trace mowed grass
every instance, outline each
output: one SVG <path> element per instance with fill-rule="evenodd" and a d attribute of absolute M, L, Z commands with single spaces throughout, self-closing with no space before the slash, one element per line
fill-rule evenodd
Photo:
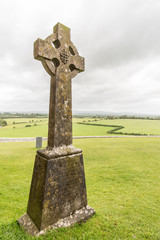
<path fill-rule="evenodd" d="M 99 126 L 89 125 L 85 125 L 74 123 L 73 124 L 73 136 L 101 136 L 110 135 L 106 133 L 108 132 L 107 131 L 114 129 L 111 127 Z"/>
<path fill-rule="evenodd" d="M 29 119 L 26 118 L 22 119 L 6 119 L 8 125 L 0 128 L 0 137 L 16 137 L 14 138 L 21 137 L 36 137 L 38 136 L 47 137 L 48 133 L 48 120 L 47 118 L 41 119 Z M 73 136 L 96 136 L 107 135 L 107 131 L 111 130 L 113 128 L 102 126 L 89 126 L 85 125 L 77 124 L 77 122 L 82 122 L 83 120 L 81 117 L 80 119 L 76 118 L 78 119 L 73 119 Z M 27 125 L 31 125 L 31 127 L 24 127 Z M 17 123 L 19 124 L 13 124 L 13 122 Z"/>
<path fill-rule="evenodd" d="M 58 239 L 73 240 L 89 240 L 93 239 L 98 240 L 104 239 L 109 240 L 143 239 L 160 240 L 160 156 L 159 152 L 160 146 L 160 138 L 115 138 L 113 139 L 88 139 L 74 140 L 74 146 L 83 149 L 85 170 L 88 198 L 88 204 L 96 210 L 96 214 L 84 224 L 78 224 L 69 228 L 58 229 L 50 231 L 44 236 L 39 237 L 38 239 L 50 240 Z M 0 239 L 11 240 L 37 239 L 29 236 L 21 230 L 16 221 L 26 210 L 36 149 L 35 148 L 35 142 L 28 142 L 26 143 L 0 143 L 0 181 L 1 185 L 0 192 Z"/>
<path fill-rule="evenodd" d="M 94 119 L 82 118 L 73 118 L 73 136 L 98 136 L 111 135 L 107 133 L 107 132 L 115 128 L 111 127 L 101 126 L 90 125 L 86 125 L 78 124 L 78 122 L 90 124 L 116 125 L 120 126 L 124 126 L 124 128 L 118 131 L 125 133 L 136 133 L 152 135 L 160 135 L 160 120 L 127 119 L 121 119 L 107 120 L 101 119 L 97 121 L 94 121 Z M 36 118 L 34 119 L 29 119 L 25 118 L 23 119 L 19 118 L 21 119 L 16 118 L 18 119 L 6 119 L 8 124 L 6 127 L 1 127 L 0 130 L 0 137 L 36 137 L 38 136 L 47 137 L 48 131 L 48 120 L 47 118 L 41 119 Z M 31 125 L 31 127 L 24 127 L 27 125 Z M 20 124 L 13 124 L 14 121 Z M 116 135 L 116 131 L 115 134 L 113 135 Z"/>
<path fill-rule="evenodd" d="M 0 128 L 0 137 L 32 137 L 41 136 L 46 137 L 48 133 L 48 119 L 46 118 L 39 119 L 37 118 L 29 119 L 31 118 L 14 118 L 12 119 L 6 119 L 7 123 L 7 126 L 3 127 Z M 31 125 L 31 127 L 24 127 L 27 125 Z M 17 124 L 13 124 L 14 121 Z"/>
<path fill-rule="evenodd" d="M 102 120 L 91 122 L 85 122 L 88 123 L 95 124 L 112 125 L 124 126 L 124 128 L 116 132 L 131 133 L 150 134 L 156 135 L 160 135 L 160 120 L 156 120 L 140 119 L 118 119 L 108 120 L 100 119 Z M 106 131 L 108 131 L 107 128 L 106 126 Z"/>

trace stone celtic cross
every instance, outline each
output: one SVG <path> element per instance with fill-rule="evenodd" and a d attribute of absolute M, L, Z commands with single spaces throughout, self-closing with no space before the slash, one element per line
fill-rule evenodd
<path fill-rule="evenodd" d="M 44 40 L 38 38 L 34 44 L 34 58 L 41 61 L 45 69 L 51 77 L 50 99 L 49 116 L 48 145 L 46 148 L 38 150 L 36 155 L 32 179 L 28 203 L 27 212 L 18 219 L 19 224 L 31 235 L 38 236 L 45 233 L 48 229 L 69 226 L 77 222 L 85 220 L 94 214 L 95 210 L 87 205 L 87 198 L 82 150 L 77 148 L 72 145 L 72 114 L 71 79 L 77 75 L 77 73 L 84 71 L 84 58 L 79 55 L 77 50 L 70 39 L 70 29 L 59 23 L 54 28 L 54 33 Z"/>
<path fill-rule="evenodd" d="M 77 73 L 84 71 L 84 57 L 79 56 L 78 52 L 76 48 L 73 44 L 70 39 L 70 29 L 62 24 L 58 23 L 54 28 L 54 33 L 52 34 L 44 40 L 38 39 L 34 44 L 34 55 L 35 59 L 40 60 L 44 67 L 51 77 L 50 100 L 49 119 L 48 142 L 48 147 L 57 147 L 61 145 L 68 145 L 72 144 L 72 108 L 71 83 L 71 79 L 77 75 Z"/>

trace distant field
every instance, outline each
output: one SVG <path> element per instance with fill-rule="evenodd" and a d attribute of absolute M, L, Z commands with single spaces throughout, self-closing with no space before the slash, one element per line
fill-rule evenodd
<path fill-rule="evenodd" d="M 116 132 L 131 133 L 149 134 L 157 135 L 160 135 L 160 120 L 156 120 L 138 119 L 119 119 L 107 120 L 101 119 L 97 121 L 92 121 L 91 123 L 89 119 L 89 121 L 84 119 L 82 122 L 85 121 L 84 123 L 95 124 L 112 125 L 120 126 L 124 126 L 124 128 Z M 107 127 L 106 127 L 105 131 L 109 131 L 111 129 Z M 86 126 L 88 126 L 87 124 Z"/>
<path fill-rule="evenodd" d="M 0 137 L 26 137 L 47 136 L 48 126 L 48 119 L 46 118 L 41 119 L 37 118 L 29 119 L 31 118 L 15 118 L 11 119 L 6 119 L 8 125 L 0 128 Z M 31 127 L 24 127 L 27 125 L 31 125 Z"/>
<path fill-rule="evenodd" d="M 115 138 L 113 139 L 88 139 L 74 140 L 74 146 L 83 149 L 85 170 L 88 198 L 88 204 L 96 210 L 96 214 L 84 224 L 78 224 L 72 227 L 55 230 L 48 232 L 45 236 L 41 236 L 38 240 L 99 240 L 103 239 L 110 240 L 129 240 L 133 239 L 144 240 L 160 240 L 160 193 L 159 189 L 160 183 L 160 163 L 159 159 L 160 143 L 160 138 Z M 26 210 L 36 149 L 34 142 L 25 143 L 0 143 L 0 181 L 1 185 L 0 192 L 0 240 L 33 240 L 38 238 L 33 238 L 24 233 L 18 225 L 16 221 Z"/>
<path fill-rule="evenodd" d="M 95 121 L 94 119 L 84 118 L 73 118 L 73 136 L 100 136 L 109 135 L 107 132 L 115 128 L 113 127 L 100 126 L 96 126 L 97 124 L 108 125 L 124 126 L 124 128 L 116 132 L 146 134 L 160 135 L 160 120 L 152 120 L 130 119 L 124 119 L 106 120 L 102 119 Z M 26 118 L 16 118 L 18 119 L 12 118 L 14 119 L 6 119 L 6 120 L 8 124 L 6 127 L 1 127 L 0 130 L 0 137 L 34 137 L 39 136 L 46 137 L 48 133 L 48 119 L 46 118 L 38 119 L 40 118 L 32 118 L 34 119 Z M 93 125 L 86 125 L 78 124 L 78 122 L 90 124 L 95 124 Z M 27 125 L 31 125 L 31 127 L 24 127 Z M 115 131 L 114 135 L 116 135 Z"/>
<path fill-rule="evenodd" d="M 26 118 L 22 119 L 16 118 L 18 119 L 6 119 L 8 125 L 0 128 L 0 137 L 33 137 L 40 136 L 47 137 L 48 131 L 48 119 L 44 118 L 45 119 L 38 119 L 36 118 L 32 119 L 28 119 Z M 108 130 L 113 128 L 109 128 L 108 127 L 106 131 L 106 127 L 89 126 L 77 124 L 77 122 L 82 122 L 83 120 L 82 118 L 75 118 L 77 119 L 73 119 L 73 135 L 76 136 L 87 136 L 106 135 Z M 31 125 L 31 127 L 24 127 L 27 125 Z M 87 121 L 88 121 L 88 119 L 84 119 Z M 12 123 L 15 122 L 15 124 Z"/>

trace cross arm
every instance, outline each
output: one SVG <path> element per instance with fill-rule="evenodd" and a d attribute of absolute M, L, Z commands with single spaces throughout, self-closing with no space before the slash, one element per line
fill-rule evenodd
<path fill-rule="evenodd" d="M 56 51 L 52 45 L 52 44 L 47 41 L 43 40 L 39 38 L 34 42 L 34 58 L 38 60 L 43 61 L 45 59 L 53 60 L 51 59 L 55 58 L 58 58 L 59 60 L 59 57 Z"/>
<path fill-rule="evenodd" d="M 74 55 L 76 56 L 72 56 L 70 61 L 71 63 L 71 65 L 72 63 L 74 67 L 77 71 L 78 69 L 78 72 L 83 72 L 85 69 L 85 62 L 84 58 L 78 55 Z"/>

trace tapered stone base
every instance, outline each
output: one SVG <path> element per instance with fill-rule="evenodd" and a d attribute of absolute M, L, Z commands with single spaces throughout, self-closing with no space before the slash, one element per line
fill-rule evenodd
<path fill-rule="evenodd" d="M 64 227 L 69 226 L 77 222 L 85 220 L 92 215 L 95 211 L 91 208 L 87 206 L 87 199 L 85 179 L 82 150 L 69 146 L 64 146 L 50 150 L 46 148 L 47 149 L 38 150 L 36 156 L 30 192 L 28 203 L 27 211 L 28 212 L 18 219 L 19 224 L 29 233 L 37 236 L 47 230 L 51 228 Z"/>
<path fill-rule="evenodd" d="M 36 226 L 27 213 L 26 213 L 17 220 L 18 222 L 25 231 L 29 234 L 33 236 L 38 236 L 44 234 L 49 230 L 58 228 L 67 227 L 68 227 L 76 223 L 84 222 L 89 218 L 95 213 L 95 210 L 91 208 L 88 206 L 87 206 L 83 208 L 79 210 L 78 210 L 73 214 L 65 218 L 58 220 L 55 224 L 51 225 L 44 229 L 40 231 Z"/>

